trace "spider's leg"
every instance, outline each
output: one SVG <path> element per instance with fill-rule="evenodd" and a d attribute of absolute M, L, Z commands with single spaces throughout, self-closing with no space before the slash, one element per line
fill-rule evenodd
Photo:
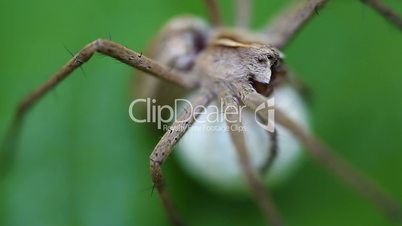
<path fill-rule="evenodd" d="M 292 5 L 278 16 L 264 28 L 263 33 L 267 34 L 267 42 L 272 45 L 278 48 L 282 49 L 294 38 L 297 33 L 309 20 L 315 13 L 316 15 L 318 11 L 328 0 L 304 0 L 304 1 L 296 3 Z"/>
<path fill-rule="evenodd" d="M 156 146 L 150 156 L 150 167 L 153 183 L 158 192 L 170 220 L 173 225 L 183 225 L 182 222 L 177 213 L 166 189 L 162 171 L 161 169 L 162 165 L 173 150 L 174 147 L 188 129 L 200 115 L 202 111 L 210 102 L 214 96 L 212 92 L 206 90 L 201 92 L 191 104 L 186 106 L 184 110 L 174 123 L 172 124 Z"/>
<path fill-rule="evenodd" d="M 303 129 L 282 112 L 277 109 L 275 111 L 275 117 L 276 123 L 280 124 L 286 128 L 303 143 L 309 154 L 313 157 L 321 164 L 332 172 L 347 184 L 355 189 L 369 200 L 391 220 L 397 223 L 402 223 L 402 213 L 399 204 L 397 203 L 386 194 L 375 184 L 363 174 L 354 168 L 344 160 L 331 151 L 316 138 Z M 242 99 L 246 106 L 247 106 L 254 110 L 261 104 L 265 102 L 266 98 L 253 90 L 253 88 L 249 86 L 240 85 L 235 88 L 241 93 Z M 268 113 L 265 111 L 258 111 L 259 116 L 267 121 L 268 119 Z"/>
<path fill-rule="evenodd" d="M 25 98 L 20 104 L 17 110 L 17 116 L 21 117 L 45 94 L 66 78 L 77 68 L 89 60 L 93 55 L 96 52 L 112 57 L 120 61 L 137 69 L 165 80 L 187 88 L 191 88 L 195 86 L 195 82 L 186 78 L 186 76 L 181 75 L 177 72 L 154 61 L 117 43 L 107 40 L 99 39 L 87 45 L 81 50 L 59 71 L 46 82 Z"/>
<path fill-rule="evenodd" d="M 402 30 L 402 20 L 401 16 L 398 15 L 392 10 L 379 0 L 360 0 L 364 3 L 370 6 L 376 11 L 380 14 L 390 22 Z"/>
<path fill-rule="evenodd" d="M 204 0 L 208 14 L 210 18 L 211 23 L 216 27 L 223 25 L 222 18 L 219 8 L 217 0 Z"/>
<path fill-rule="evenodd" d="M 177 72 L 152 60 L 117 43 L 107 40 L 98 39 L 87 45 L 82 49 L 54 75 L 50 79 L 24 98 L 19 104 L 16 110 L 13 123 L 9 129 L 6 139 L 2 145 L 0 152 L 0 167 L 10 164 L 17 141 L 20 128 L 24 117 L 29 110 L 48 92 L 55 87 L 72 73 L 76 69 L 89 60 L 93 55 L 96 52 L 112 57 L 124 63 L 149 74 L 187 88 L 192 88 L 197 84 L 187 76 L 184 76 Z"/>
<path fill-rule="evenodd" d="M 292 87 L 305 99 L 309 102 L 311 100 L 310 91 L 304 82 L 296 77 L 294 75 L 288 68 L 282 65 L 276 70 L 275 74 L 275 79 L 270 83 L 275 91 L 276 87 L 284 85 L 284 83 L 288 83 Z M 267 132 L 270 139 L 269 153 L 260 170 L 261 175 L 265 175 L 271 167 L 277 156 L 278 149 L 277 136 L 277 131 L 276 129 L 272 132 Z"/>
<path fill-rule="evenodd" d="M 402 224 L 402 211 L 398 203 L 397 203 L 392 199 L 376 184 L 359 171 L 353 167 L 347 162 L 331 151 L 319 140 L 304 130 L 292 120 L 287 115 L 277 109 L 275 113 L 277 122 L 282 125 L 295 135 L 306 147 L 309 154 L 324 166 L 334 173 L 347 184 L 351 186 L 364 196 L 371 201 L 393 221 L 398 224 Z"/>
<path fill-rule="evenodd" d="M 236 26 L 242 28 L 248 28 L 250 25 L 251 14 L 252 0 L 236 0 L 235 18 L 236 22 Z"/>
<path fill-rule="evenodd" d="M 248 154 L 244 135 L 244 131 L 242 130 L 241 115 L 239 111 L 239 105 L 236 98 L 229 92 L 223 93 L 220 95 L 220 99 L 224 101 L 223 102 L 225 117 L 227 123 L 229 128 L 231 139 L 235 146 L 241 167 L 243 171 L 246 180 L 253 194 L 255 199 L 260 206 L 260 208 L 270 225 L 277 226 L 283 225 L 280 217 L 270 195 L 266 190 L 261 180 L 258 176 L 258 174 L 253 168 L 250 161 Z"/>
<path fill-rule="evenodd" d="M 260 169 L 260 173 L 261 175 L 265 175 L 269 170 L 272 166 L 273 163 L 277 156 L 278 150 L 278 149 L 277 130 L 274 130 L 274 132 L 268 132 L 268 135 L 270 139 L 270 142 L 269 153 L 264 163 Z"/>

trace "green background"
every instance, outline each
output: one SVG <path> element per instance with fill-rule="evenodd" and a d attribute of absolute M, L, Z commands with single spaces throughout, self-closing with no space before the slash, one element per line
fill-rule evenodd
<path fill-rule="evenodd" d="M 95 56 L 84 68 L 85 74 L 78 70 L 60 86 L 44 98 L 30 113 L 25 125 L 15 163 L 0 187 L 1 194 L 0 223 L 6 226 L 47 226 L 82 225 L 90 226 L 123 225 L 167 225 L 165 216 L 157 195 L 151 195 L 151 182 L 149 174 L 148 157 L 160 135 L 130 121 L 127 111 L 133 89 L 132 69 L 107 57 Z M 359 1 L 331 1 L 285 51 L 288 63 L 309 86 L 313 93 L 311 116 L 316 134 L 341 155 L 368 174 L 398 200 L 402 202 L 402 104 L 402 33 Z M 205 11 L 201 1 L 161 0 L 134 1 L 79 0 L 59 1 L 49 0 L 21 1 L 1 0 L 0 5 L 0 138 L 4 137 L 17 102 L 61 67 L 70 57 L 64 46 L 74 52 L 96 38 L 108 38 L 110 33 L 113 40 L 121 43 L 137 51 L 144 51 L 148 42 L 168 19 L 178 14 L 189 13 L 205 17 Z M 287 225 L 365 225 L 389 225 L 388 221 L 369 203 L 324 170 L 309 158 L 300 169 L 287 183 L 272 192 Z M 263 218 L 255 204 L 247 197 L 229 197 L 209 191 L 182 172 L 172 156 L 164 168 L 167 174 L 168 187 L 188 225 L 264 225 Z M 267 1 L 260 0 L 255 3 L 253 22 L 255 27 L 261 26 L 288 1 L 271 0 Z M 220 1 L 227 22 L 233 21 L 231 1 Z M 387 0 L 388 4 L 402 14 L 402 3 L 397 0 Z"/>

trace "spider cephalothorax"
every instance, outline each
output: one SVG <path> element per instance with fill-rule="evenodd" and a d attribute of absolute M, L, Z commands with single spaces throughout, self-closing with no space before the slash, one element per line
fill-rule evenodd
<path fill-rule="evenodd" d="M 201 53 L 197 60 L 197 73 L 219 80 L 229 81 L 233 80 L 234 81 L 241 79 L 248 79 L 250 78 L 261 83 L 267 84 L 270 82 L 272 73 L 272 68 L 276 67 L 279 60 L 279 52 L 267 44 L 259 43 L 249 43 L 240 42 L 236 40 L 227 38 L 218 38 L 211 41 L 210 45 Z"/>

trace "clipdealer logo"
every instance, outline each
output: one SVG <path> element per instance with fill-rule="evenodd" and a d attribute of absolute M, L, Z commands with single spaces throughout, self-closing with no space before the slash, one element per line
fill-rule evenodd
<path fill-rule="evenodd" d="M 166 129 L 166 125 L 173 121 L 182 122 L 188 121 L 193 117 L 195 122 L 206 123 L 211 123 L 224 122 L 229 120 L 226 116 L 229 114 L 240 114 L 240 123 L 242 120 L 242 110 L 247 109 L 245 105 L 238 108 L 228 107 L 223 107 L 223 101 L 220 101 L 220 106 L 216 105 L 210 105 L 207 107 L 198 105 L 194 107 L 188 99 L 176 99 L 173 106 L 167 105 L 158 105 L 156 99 L 148 98 L 143 98 L 141 99 L 135 99 L 130 103 L 128 111 L 130 119 L 136 123 L 156 123 L 158 129 Z M 254 114 L 256 123 L 262 128 L 270 132 L 274 132 L 275 124 L 274 117 L 275 119 L 275 112 L 274 105 L 275 103 L 274 98 L 270 98 L 265 102 L 256 107 Z M 193 112 L 203 112 L 199 114 L 206 116 L 196 118 L 193 114 L 189 114 L 187 118 L 177 118 L 184 107 Z M 134 109 L 138 107 L 145 107 L 146 111 L 145 115 L 135 115 Z M 259 115 L 260 111 L 266 112 L 268 120 L 266 123 L 261 122 Z"/>

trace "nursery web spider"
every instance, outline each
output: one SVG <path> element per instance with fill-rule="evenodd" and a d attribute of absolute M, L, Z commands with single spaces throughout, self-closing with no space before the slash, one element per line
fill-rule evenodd
<path fill-rule="evenodd" d="M 10 133 L 12 137 L 16 135 L 26 114 L 42 97 L 66 78 L 76 69 L 85 63 L 96 53 L 112 57 L 145 73 L 188 90 L 194 90 L 198 93 L 192 102 L 192 106 L 207 106 L 214 100 L 222 100 L 225 107 L 229 109 L 236 109 L 243 105 L 254 111 L 266 101 L 276 87 L 287 82 L 301 91 L 302 86 L 292 78 L 284 64 L 282 54 L 279 50 L 285 47 L 295 36 L 298 32 L 327 2 L 326 0 L 308 0 L 292 6 L 262 30 L 254 33 L 248 30 L 250 1 L 237 0 L 236 28 L 230 29 L 224 27 L 216 0 L 204 0 L 209 13 L 212 27 L 199 23 L 198 19 L 189 16 L 176 19 L 177 26 L 181 27 L 181 31 L 173 34 L 170 38 L 179 38 L 178 45 L 183 48 L 163 57 L 163 50 L 154 50 L 160 54 L 158 62 L 111 40 L 98 39 L 88 44 L 80 51 L 57 73 L 25 98 L 18 106 Z M 330 151 L 313 135 L 301 127 L 284 112 L 276 108 L 274 121 L 289 130 L 303 144 L 310 155 L 369 200 L 393 221 L 400 222 L 401 211 L 395 202 L 346 162 Z M 150 156 L 150 166 L 153 184 L 158 192 L 172 225 L 184 225 L 180 218 L 166 189 L 161 167 L 178 142 L 200 115 L 202 111 L 193 111 L 189 108 L 185 108 L 179 117 L 179 121 L 174 122 L 161 139 Z M 271 146 L 270 154 L 260 173 L 251 165 L 243 132 L 238 130 L 230 130 L 230 136 L 235 147 L 245 179 L 269 225 L 284 225 L 280 216 L 261 180 L 260 176 L 268 170 L 275 159 L 276 145 Z M 362 0 L 402 30 L 402 19 L 378 0 Z M 241 126 L 240 114 L 234 110 L 225 117 L 228 125 Z M 268 123 L 269 119 L 266 111 L 258 111 L 259 117 Z M 276 138 L 276 132 L 268 133 L 274 145 Z M 11 148 L 5 152 L 11 156 Z M 165 42 L 165 38 L 158 41 Z"/>

